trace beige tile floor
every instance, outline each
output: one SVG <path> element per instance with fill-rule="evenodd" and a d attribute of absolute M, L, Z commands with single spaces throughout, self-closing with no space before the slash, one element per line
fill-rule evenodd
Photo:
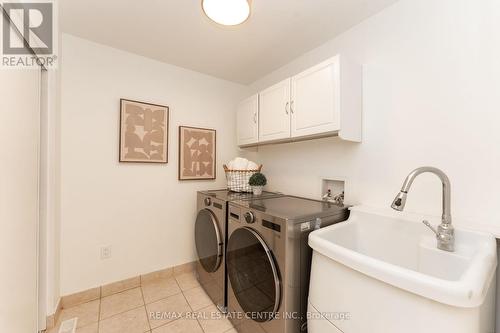
<path fill-rule="evenodd" d="M 61 322 L 67 319 L 78 317 L 77 333 L 143 333 L 147 332 L 156 333 L 233 333 L 234 329 L 229 320 L 220 315 L 208 296 L 200 286 L 193 273 L 189 272 L 169 278 L 159 279 L 148 283 L 136 288 L 128 290 L 93 301 L 62 310 L 55 328 L 47 331 L 47 333 L 57 333 Z"/>

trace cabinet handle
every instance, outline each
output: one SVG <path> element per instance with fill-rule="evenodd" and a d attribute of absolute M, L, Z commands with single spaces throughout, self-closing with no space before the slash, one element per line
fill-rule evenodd
<path fill-rule="evenodd" d="M 289 103 L 290 102 L 287 102 L 285 106 L 285 111 L 288 116 L 289 113 L 288 109 Z"/>
<path fill-rule="evenodd" d="M 253 119 L 255 124 L 257 123 L 257 113 L 254 113 L 254 115 Z"/>
<path fill-rule="evenodd" d="M 294 101 L 291 101 L 290 106 L 290 111 L 293 115 L 294 111 L 293 109 Z"/>

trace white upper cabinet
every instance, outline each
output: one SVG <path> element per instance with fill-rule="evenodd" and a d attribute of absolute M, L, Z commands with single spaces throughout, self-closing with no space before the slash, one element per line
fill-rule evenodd
<path fill-rule="evenodd" d="M 256 143 L 253 136 L 254 131 L 250 132 L 248 117 L 238 116 L 238 127 L 244 135 L 238 135 L 238 146 L 264 143 L 293 141 L 302 139 L 335 135 L 344 140 L 361 142 L 362 114 L 362 66 L 351 62 L 343 56 L 337 55 L 292 77 L 278 83 L 266 89 L 259 93 L 258 122 L 258 139 Z"/>
<path fill-rule="evenodd" d="M 296 137 L 307 136 L 337 131 L 340 129 L 339 117 L 338 74 L 339 73 L 338 62 L 334 58 L 313 67 L 291 78 L 291 137 Z"/>
<path fill-rule="evenodd" d="M 287 79 L 274 85 L 259 93 L 259 142 L 271 141 L 288 138 L 290 137 L 290 79 Z"/>
<path fill-rule="evenodd" d="M 259 113 L 258 94 L 250 97 L 243 101 L 238 105 L 237 114 L 237 141 L 239 146 L 253 144 L 258 142 L 258 121 Z"/>

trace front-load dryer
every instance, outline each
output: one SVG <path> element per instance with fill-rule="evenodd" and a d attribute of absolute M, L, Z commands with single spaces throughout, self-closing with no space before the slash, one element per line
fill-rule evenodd
<path fill-rule="evenodd" d="M 255 196 L 250 193 L 238 193 L 225 190 L 210 190 L 197 192 L 197 214 L 195 224 L 195 242 L 198 259 L 196 265 L 196 274 L 200 284 L 216 306 L 223 312 L 226 312 L 227 306 L 227 280 L 225 262 L 225 250 L 227 231 L 227 215 L 228 202 L 235 200 L 244 201 L 260 198 L 280 196 L 280 193 L 268 192 L 263 192 L 260 196 Z"/>

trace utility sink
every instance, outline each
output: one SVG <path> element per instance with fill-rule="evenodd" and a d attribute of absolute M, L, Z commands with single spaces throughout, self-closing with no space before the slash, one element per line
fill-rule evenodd
<path fill-rule="evenodd" d="M 428 320 L 433 321 L 432 327 L 440 327 L 440 311 L 445 331 L 462 332 L 487 332 L 493 321 L 496 259 L 496 241 L 493 235 L 456 228 L 455 252 L 449 252 L 437 249 L 435 236 L 422 222 L 423 216 L 395 212 L 359 206 L 351 208 L 350 218 L 344 222 L 312 232 L 309 237 L 309 244 L 314 250 L 309 298 L 310 310 L 314 312 L 350 311 L 353 318 L 347 321 L 330 321 L 344 332 L 375 332 L 374 325 L 384 317 L 385 309 L 390 323 L 380 328 L 387 332 L 399 330 L 409 332 L 435 332 L 428 326 Z M 409 316 L 404 326 L 398 327 L 393 318 L 397 316 Z M 379 318 L 370 324 L 369 314 L 374 306 L 377 311 Z M 476 315 L 464 315 L 464 308 L 473 309 Z M 457 309 L 457 320 L 453 319 L 453 309 Z M 354 320 L 356 313 L 364 319 L 359 321 Z M 384 308 L 385 302 L 398 305 Z M 427 309 L 431 318 L 423 318 Z M 438 224 L 440 219 L 433 219 L 431 223 Z M 423 322 L 427 322 L 427 327 L 421 327 Z"/>

